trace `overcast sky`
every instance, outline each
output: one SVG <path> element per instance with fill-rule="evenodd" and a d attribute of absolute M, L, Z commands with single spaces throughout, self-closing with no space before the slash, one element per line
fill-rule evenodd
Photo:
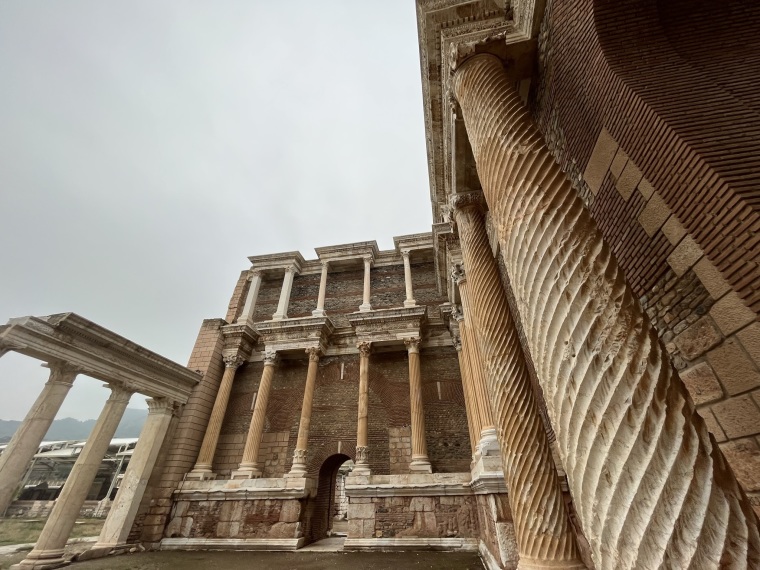
<path fill-rule="evenodd" d="M 307 258 L 315 258 L 313 247 L 375 239 L 383 250 L 392 248 L 392 236 L 429 230 L 431 224 L 414 1 L 410 0 L 359 1 L 197 0 L 3 0 L 0 9 L 0 323 L 17 316 L 75 312 L 175 361 L 186 364 L 202 319 L 223 317 L 235 282 L 249 255 L 298 250 Z M 12 353 L 0 358 L 0 419 L 22 419 L 48 376 L 38 362 Z M 93 380 L 79 376 L 58 417 L 95 418 L 108 392 Z"/>

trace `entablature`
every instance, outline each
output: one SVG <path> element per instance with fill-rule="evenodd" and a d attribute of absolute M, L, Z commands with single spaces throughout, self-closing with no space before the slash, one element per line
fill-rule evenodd
<path fill-rule="evenodd" d="M 325 316 L 317 317 L 292 318 L 275 321 L 267 321 L 256 323 L 255 326 L 267 350 L 272 350 L 280 353 L 292 351 L 302 351 L 309 348 L 316 348 L 324 353 L 327 349 L 331 337 L 335 331 L 335 327 L 329 318 Z"/>

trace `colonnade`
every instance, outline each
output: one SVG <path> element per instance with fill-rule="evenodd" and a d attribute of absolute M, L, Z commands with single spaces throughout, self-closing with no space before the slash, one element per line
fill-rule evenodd
<path fill-rule="evenodd" d="M 34 548 L 17 567 L 22 568 L 50 568 L 66 564 L 64 549 L 129 401 L 134 392 L 128 385 L 107 384 L 110 394 L 56 501 Z M 48 381 L 0 458 L 0 513 L 5 512 L 15 497 L 24 472 L 35 454 L 81 369 L 74 364 L 52 360 L 46 365 L 51 369 Z M 165 398 L 148 399 L 149 412 L 141 434 L 103 528 L 96 548 L 111 548 L 125 544 L 150 475 L 154 466 L 176 404 Z"/>
<path fill-rule="evenodd" d="M 253 325 L 256 304 L 262 283 L 263 270 L 254 268 L 249 273 L 249 286 L 241 313 L 235 323 Z M 294 278 L 298 271 L 296 265 L 289 265 L 284 268 L 284 274 L 277 308 L 271 320 L 283 320 L 288 318 L 287 314 Z M 358 308 L 359 312 L 368 312 L 372 310 L 371 297 L 371 268 L 374 262 L 373 255 L 366 254 L 361 257 L 363 264 L 363 275 L 362 302 Z M 405 293 L 404 307 L 413 307 L 417 304 L 414 296 L 411 265 L 410 259 L 412 249 L 402 249 L 401 253 L 404 265 Z M 327 283 L 330 264 L 330 260 L 321 260 L 320 284 L 316 307 L 312 312 L 312 316 L 321 317 L 326 315 L 325 307 Z"/>

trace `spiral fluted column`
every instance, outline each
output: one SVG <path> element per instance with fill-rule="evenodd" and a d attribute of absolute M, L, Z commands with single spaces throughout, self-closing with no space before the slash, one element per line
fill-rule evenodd
<path fill-rule="evenodd" d="M 257 478 L 262 476 L 262 470 L 258 464 L 257 460 L 263 432 L 269 395 L 271 387 L 277 355 L 275 351 L 265 351 L 264 366 L 257 394 L 253 412 L 247 436 L 242 459 L 238 469 L 233 471 L 231 475 L 232 479 L 238 479 Z"/>
<path fill-rule="evenodd" d="M 411 472 L 424 473 L 432 473 L 432 468 L 428 457 L 425 434 L 424 406 L 423 405 L 419 353 L 420 338 L 414 337 L 403 339 L 408 351 L 410 393 L 411 425 L 411 438 L 412 454 L 409 468 Z"/>
<path fill-rule="evenodd" d="M 569 521 L 545 429 L 542 422 L 517 333 L 487 236 L 484 216 L 476 195 L 457 195 L 452 199 L 468 280 L 468 308 L 485 366 L 486 379 L 495 426 L 501 446 L 503 470 L 508 489 L 520 559 L 519 569 L 543 568 L 548 565 L 559 568 L 583 568 Z"/>
<path fill-rule="evenodd" d="M 198 457 L 193 470 L 186 476 L 191 479 L 196 478 L 204 479 L 216 477 L 212 471 L 212 465 L 222 425 L 226 411 L 232 386 L 237 368 L 243 364 L 245 359 L 239 355 L 224 356 L 225 369 L 215 400 Z"/>
<path fill-rule="evenodd" d="M 457 353 L 460 372 L 462 382 L 469 436 L 470 435 L 471 451 L 474 458 L 480 437 L 478 410 L 472 389 L 472 383 L 471 364 L 468 359 L 463 344 L 463 337 L 466 335 L 464 319 L 461 310 L 455 308 L 450 317 L 458 322 L 458 335 L 452 331 L 452 342 Z"/>
<path fill-rule="evenodd" d="M 454 94 L 460 104 L 482 184 L 495 227 L 557 440 L 582 529 L 589 540 L 596 568 L 760 568 L 760 541 L 756 516 L 722 455 L 693 406 L 664 349 L 594 221 L 550 153 L 496 57 L 478 54 L 461 65 L 453 77 Z"/>
<path fill-rule="evenodd" d="M 368 457 L 368 394 L 369 372 L 369 357 L 371 349 L 371 343 L 367 342 L 361 342 L 357 344 L 360 354 L 360 369 L 358 403 L 357 443 L 356 448 L 354 475 L 369 476 L 370 472 Z"/>
<path fill-rule="evenodd" d="M 319 348 L 310 348 L 306 349 L 309 360 L 302 409 L 296 446 L 294 453 L 293 463 L 290 471 L 285 477 L 303 477 L 307 475 L 306 457 L 314 393 L 320 353 Z"/>

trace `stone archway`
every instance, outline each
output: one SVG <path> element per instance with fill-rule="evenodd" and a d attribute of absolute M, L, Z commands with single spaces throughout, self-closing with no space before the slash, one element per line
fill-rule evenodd
<path fill-rule="evenodd" d="M 331 526 L 333 512 L 332 508 L 335 492 L 337 475 L 340 467 L 352 458 L 347 455 L 338 452 L 326 458 L 319 469 L 318 479 L 317 494 L 309 503 L 307 507 L 307 535 L 308 542 L 313 542 L 327 537 Z"/>

